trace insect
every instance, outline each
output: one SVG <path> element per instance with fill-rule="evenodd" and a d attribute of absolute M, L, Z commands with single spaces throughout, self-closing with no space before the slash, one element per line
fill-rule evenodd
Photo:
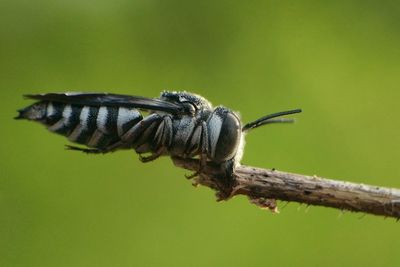
<path fill-rule="evenodd" d="M 246 132 L 263 125 L 280 122 L 292 122 L 286 118 L 276 118 L 282 116 L 301 112 L 300 109 L 279 112 L 262 117 L 243 126 L 237 113 L 223 106 L 213 108 L 210 102 L 201 96 L 186 92 L 172 92 L 164 91 L 159 98 L 149 98 L 145 97 L 103 93 L 53 93 L 28 95 L 24 97 L 38 101 L 20 111 L 16 119 L 24 119 L 36 121 L 43 124 L 51 131 L 65 136 L 72 142 L 83 145 L 86 147 L 67 146 L 68 149 L 82 151 L 88 153 L 107 153 L 122 149 L 134 149 L 142 162 L 149 162 L 163 155 L 176 156 L 187 158 L 199 157 L 199 170 L 187 178 L 197 176 L 208 162 L 212 162 L 220 166 L 227 175 L 231 175 L 236 164 L 240 162 L 244 144 L 244 136 Z M 147 112 L 147 116 L 142 115 Z"/>

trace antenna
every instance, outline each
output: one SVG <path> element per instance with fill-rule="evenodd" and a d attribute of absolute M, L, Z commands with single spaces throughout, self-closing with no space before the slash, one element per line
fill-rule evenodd
<path fill-rule="evenodd" d="M 267 115 L 247 124 L 243 126 L 242 131 L 248 131 L 250 130 L 266 124 L 275 123 L 289 123 L 295 121 L 292 119 L 282 118 L 278 119 L 274 119 L 274 118 L 286 115 L 288 115 L 302 112 L 302 110 L 300 109 L 293 109 L 295 110 L 291 110 L 279 112 Z"/>

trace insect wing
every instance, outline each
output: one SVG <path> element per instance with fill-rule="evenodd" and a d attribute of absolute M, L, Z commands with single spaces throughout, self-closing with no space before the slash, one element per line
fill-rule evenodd
<path fill-rule="evenodd" d="M 133 96 L 116 94 L 98 93 L 87 93 L 69 92 L 67 93 L 57 93 L 37 94 L 25 95 L 25 97 L 32 99 L 46 101 L 51 101 L 77 105 L 100 106 L 120 107 L 135 108 L 146 110 L 161 111 L 173 114 L 182 113 L 184 109 L 181 105 L 155 98 L 154 99 L 138 96 Z"/>

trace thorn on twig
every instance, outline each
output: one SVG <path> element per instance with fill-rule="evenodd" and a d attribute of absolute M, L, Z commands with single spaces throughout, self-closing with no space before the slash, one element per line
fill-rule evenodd
<path fill-rule="evenodd" d="M 310 209 L 310 205 L 307 204 L 306 206 L 305 213 L 309 213 L 308 212 Z"/>
<path fill-rule="evenodd" d="M 287 207 L 289 203 L 288 201 L 287 201 L 286 200 L 281 208 L 282 211 L 285 207 Z"/>

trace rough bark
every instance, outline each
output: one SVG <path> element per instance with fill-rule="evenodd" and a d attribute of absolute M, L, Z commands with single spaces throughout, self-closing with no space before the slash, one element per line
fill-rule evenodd
<path fill-rule="evenodd" d="M 229 182 L 223 181 L 219 168 L 209 164 L 202 170 L 201 174 L 193 183 L 207 186 L 217 191 L 217 195 L 220 200 L 226 200 L 236 195 L 244 195 L 248 196 L 251 202 L 262 207 L 277 211 L 275 200 L 292 201 L 302 203 L 309 205 L 315 205 L 329 207 L 356 212 L 361 212 L 389 217 L 400 218 L 400 190 L 398 189 L 381 187 L 334 180 L 322 178 L 315 176 L 309 176 L 274 170 L 264 169 L 246 166 L 240 166 L 235 169 L 233 180 Z M 197 170 L 199 165 L 197 160 L 189 159 L 173 158 L 175 165 L 190 170 Z"/>

